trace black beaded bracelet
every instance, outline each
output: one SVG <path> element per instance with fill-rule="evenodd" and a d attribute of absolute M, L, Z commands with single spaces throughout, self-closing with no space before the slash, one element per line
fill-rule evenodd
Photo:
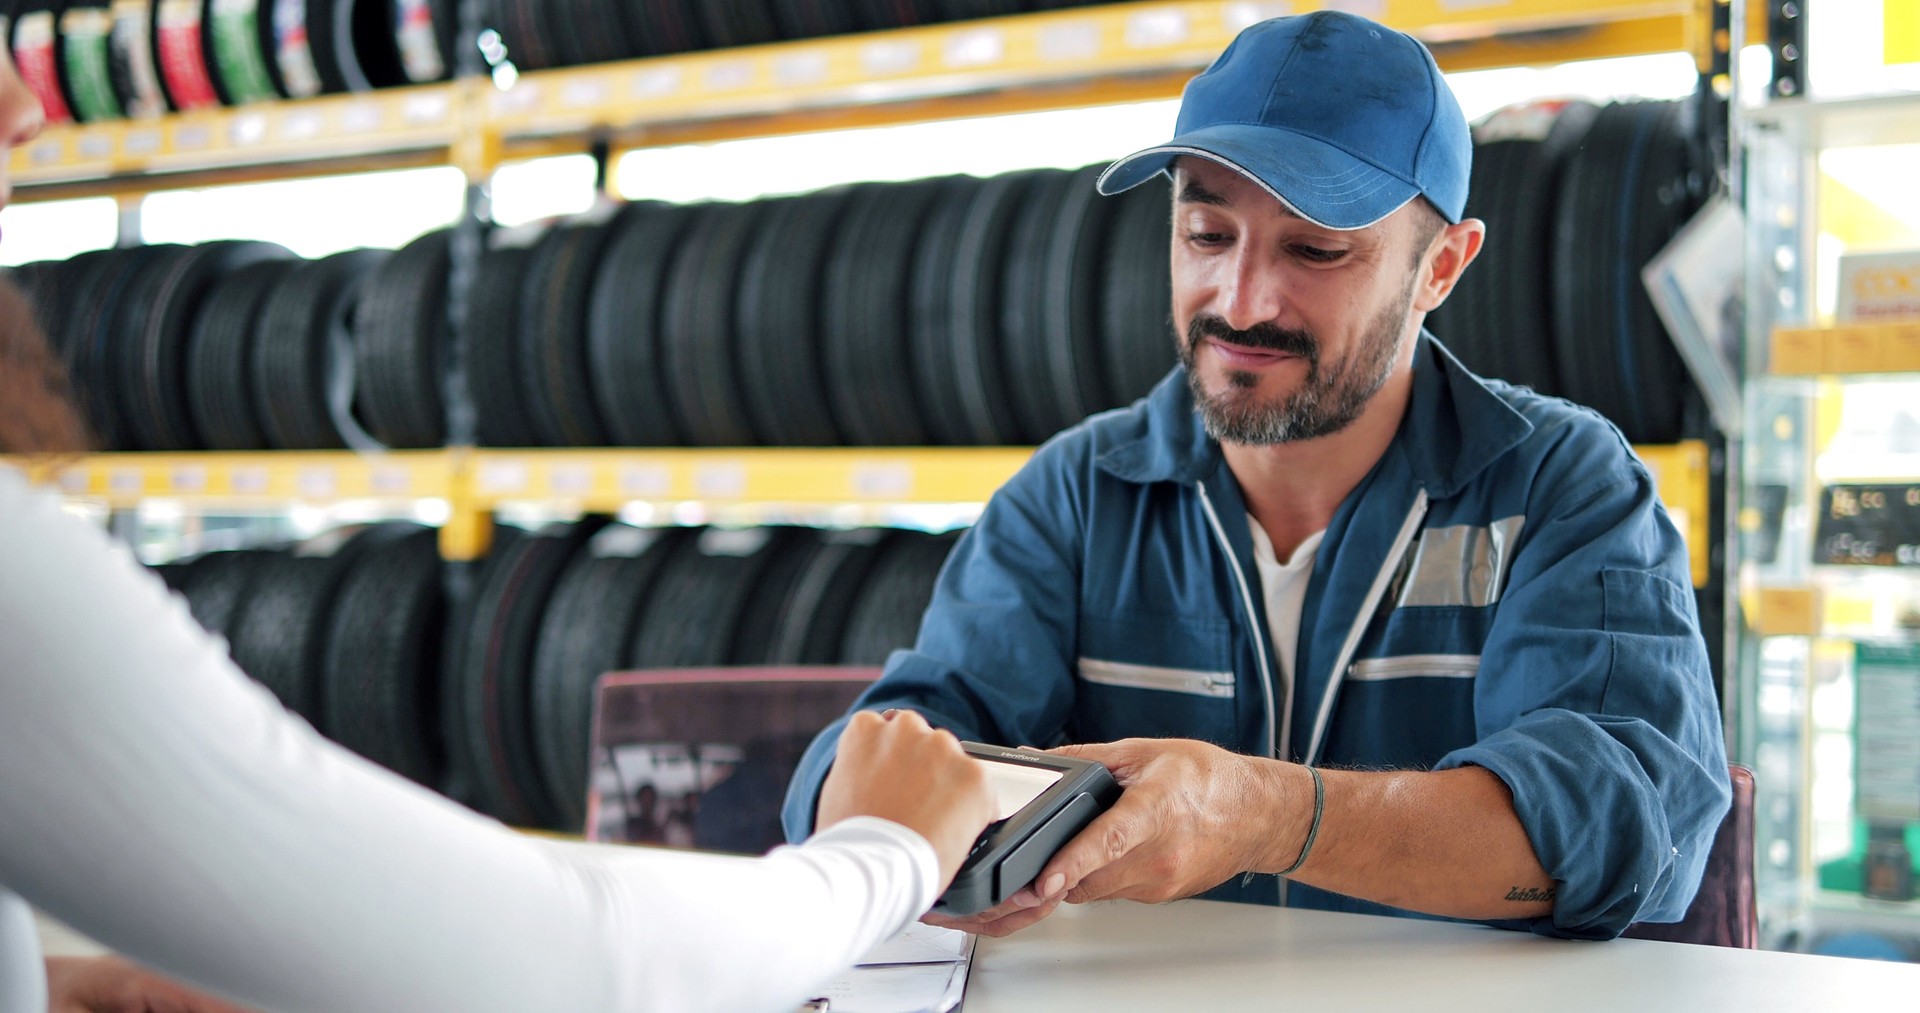
<path fill-rule="evenodd" d="M 1315 767 L 1306 767 L 1314 782 L 1314 803 L 1312 817 L 1301 852 L 1295 862 L 1277 874 L 1284 877 L 1296 872 L 1307 860 L 1315 842 L 1321 825 L 1324 808 L 1324 782 L 1321 774 Z"/>

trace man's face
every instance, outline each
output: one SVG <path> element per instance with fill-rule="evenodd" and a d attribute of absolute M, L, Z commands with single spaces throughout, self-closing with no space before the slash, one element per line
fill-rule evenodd
<path fill-rule="evenodd" d="M 1174 319 L 1180 355 L 1209 434 L 1223 442 L 1263 445 L 1310 439 L 1340 431 L 1355 420 L 1401 362 L 1418 271 L 1416 210 L 1404 208 L 1375 225 L 1352 231 L 1326 230 L 1300 218 L 1241 173 L 1204 159 L 1188 157 L 1176 167 L 1171 261 Z"/>

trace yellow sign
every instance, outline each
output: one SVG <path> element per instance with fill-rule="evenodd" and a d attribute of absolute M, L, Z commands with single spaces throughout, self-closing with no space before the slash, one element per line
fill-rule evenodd
<path fill-rule="evenodd" d="M 1884 0 L 1884 60 L 1886 64 L 1920 63 L 1920 0 Z"/>

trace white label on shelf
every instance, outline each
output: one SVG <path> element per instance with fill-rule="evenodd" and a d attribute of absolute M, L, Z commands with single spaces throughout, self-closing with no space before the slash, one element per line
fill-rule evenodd
<path fill-rule="evenodd" d="M 1128 18 L 1125 33 L 1126 43 L 1133 48 L 1155 48 L 1178 44 L 1187 40 L 1191 32 L 1190 18 L 1185 10 L 1169 9 L 1142 11 Z"/>
<path fill-rule="evenodd" d="M 517 460 L 488 460 L 482 466 L 477 477 L 481 493 L 495 495 L 519 493 L 525 491 L 530 481 L 529 469 L 525 462 Z"/>
<path fill-rule="evenodd" d="M 621 466 L 619 474 L 619 487 L 623 495 L 639 498 L 661 498 L 668 495 L 672 487 L 671 471 L 666 466 L 643 464 L 629 464 Z"/>
<path fill-rule="evenodd" d="M 603 104 L 609 99 L 610 89 L 606 80 L 599 77 L 577 79 L 569 82 L 562 89 L 559 100 L 561 106 L 574 108 L 595 107 Z"/>
<path fill-rule="evenodd" d="M 113 139 L 111 135 L 99 132 L 88 132 L 81 135 L 77 142 L 77 149 L 80 156 L 86 159 L 103 159 L 111 157 L 113 150 Z"/>
<path fill-rule="evenodd" d="M 667 66 L 648 69 L 635 73 L 631 79 L 630 91 L 634 98 L 646 99 L 668 97 L 680 91 L 683 83 L 682 70 L 676 66 Z"/>
<path fill-rule="evenodd" d="M 207 148 L 212 140 L 211 130 L 204 124 L 183 125 L 174 131 L 173 145 L 178 151 L 195 151 Z"/>
<path fill-rule="evenodd" d="M 729 60 L 709 66 L 704 76 L 704 85 L 710 91 L 729 91 L 742 89 L 751 84 L 753 77 L 753 67 L 750 62 L 743 60 Z"/>
<path fill-rule="evenodd" d="M 112 493 L 123 495 L 138 495 L 144 491 L 144 478 L 140 468 L 114 468 L 109 473 L 108 486 Z"/>
<path fill-rule="evenodd" d="M 59 474 L 57 481 L 61 489 L 68 494 L 80 494 L 86 492 L 89 486 L 87 470 L 83 467 L 76 467 L 64 471 Z"/>
<path fill-rule="evenodd" d="M 1272 18 L 1286 16 L 1293 13 L 1293 4 L 1284 2 L 1237 2 L 1228 4 L 1223 17 L 1226 27 L 1230 33 L 1236 34 L 1252 25 Z"/>
<path fill-rule="evenodd" d="M 910 465 L 896 462 L 855 464 L 849 480 L 855 496 L 866 498 L 898 499 L 909 495 L 914 487 L 914 470 Z"/>
<path fill-rule="evenodd" d="M 592 468 L 581 464 L 566 464 L 553 467 L 549 476 L 549 487 L 552 493 L 563 496 L 581 496 L 591 491 L 593 484 Z"/>
<path fill-rule="evenodd" d="M 230 123 L 228 130 L 228 141 L 230 145 L 237 147 L 256 145 L 264 141 L 267 135 L 267 117 L 260 113 L 246 113 L 235 116 Z"/>
<path fill-rule="evenodd" d="M 1100 46 L 1100 32 L 1098 24 L 1088 21 L 1078 21 L 1070 23 L 1048 26 L 1041 31 L 1038 38 L 1039 57 L 1047 61 L 1078 61 L 1091 59 L 1099 54 Z"/>
<path fill-rule="evenodd" d="M 279 133 L 282 139 L 290 141 L 302 141 L 311 139 L 320 135 L 324 127 L 323 117 L 316 111 L 303 109 L 289 112 L 282 118 Z"/>
<path fill-rule="evenodd" d="M 830 66 L 826 53 L 816 50 L 807 50 L 782 56 L 775 60 L 773 72 L 776 85 L 784 87 L 806 86 L 820 83 L 828 77 Z"/>
<path fill-rule="evenodd" d="M 745 466 L 736 462 L 715 462 L 697 467 L 694 474 L 694 487 L 696 496 L 704 498 L 739 498 L 745 495 L 748 483 L 748 472 Z"/>
<path fill-rule="evenodd" d="M 889 76 L 901 74 L 914 70 L 922 63 L 921 47 L 914 41 L 884 40 L 868 44 L 861 49 L 861 65 L 868 74 L 875 76 Z"/>
<path fill-rule="evenodd" d="M 409 97 L 403 105 L 403 118 L 410 124 L 420 125 L 443 122 L 449 117 L 451 109 L 448 93 L 436 90 Z"/>
<path fill-rule="evenodd" d="M 309 466 L 301 468 L 296 477 L 296 490 L 300 496 L 310 498 L 330 498 L 335 495 L 338 485 L 338 476 L 335 468 L 331 466 Z"/>
<path fill-rule="evenodd" d="M 1004 60 L 1007 40 L 1004 31 L 997 29 L 975 29 L 958 32 L 949 37 L 944 48 L 944 58 L 947 66 L 959 68 L 976 67 L 994 64 Z"/>
<path fill-rule="evenodd" d="M 1357 15 L 1378 21 L 1383 20 L 1386 12 L 1386 0 L 1327 0 L 1326 9 Z"/>
<path fill-rule="evenodd" d="M 233 468 L 230 478 L 230 486 L 233 493 L 245 495 L 264 495 L 269 487 L 269 474 L 267 468 L 255 466 Z"/>
<path fill-rule="evenodd" d="M 381 106 L 374 102 L 358 102 L 344 108 L 341 112 L 340 120 L 342 132 L 353 133 L 364 133 L 379 129 L 383 118 Z"/>
<path fill-rule="evenodd" d="M 197 465 L 185 465 L 174 468 L 170 477 L 171 488 L 175 493 L 190 494 L 199 494 L 205 492 L 208 482 L 208 473 L 205 467 Z"/>
<path fill-rule="evenodd" d="M 493 103 L 496 113 L 508 115 L 526 114 L 538 107 L 543 94 L 542 90 L 537 84 L 521 81 L 508 90 L 493 92 Z"/>
<path fill-rule="evenodd" d="M 1441 0 L 1441 7 L 1449 11 L 1482 10 L 1498 7 L 1507 7 L 1512 5 L 1513 0 Z M 1329 6 L 1338 6 L 1331 3 Z"/>
<path fill-rule="evenodd" d="M 142 128 L 128 131 L 124 136 L 124 149 L 128 155 L 149 155 L 158 151 L 162 143 L 162 135 L 158 129 Z"/>
<path fill-rule="evenodd" d="M 375 468 L 372 473 L 371 480 L 372 487 L 377 494 L 392 496 L 404 496 L 411 492 L 413 484 L 411 471 L 406 467 L 395 465 L 383 465 Z"/>
<path fill-rule="evenodd" d="M 60 163 L 63 159 L 63 146 L 56 140 L 42 142 L 33 146 L 30 150 L 30 161 L 36 165 L 52 165 Z"/>

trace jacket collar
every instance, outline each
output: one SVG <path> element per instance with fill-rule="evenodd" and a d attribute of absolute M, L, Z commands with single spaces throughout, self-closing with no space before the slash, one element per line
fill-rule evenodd
<path fill-rule="evenodd" d="M 1524 441 L 1534 426 L 1483 380 L 1468 370 L 1433 336 L 1423 330 L 1415 350 L 1411 402 L 1394 441 L 1404 451 L 1416 478 L 1433 498 L 1455 495 L 1502 454 Z M 1218 443 L 1208 436 L 1193 405 L 1184 367 L 1177 366 L 1144 400 L 1127 411 L 1125 421 L 1112 431 L 1112 442 L 1098 453 L 1096 465 L 1119 479 L 1140 484 L 1168 481 L 1186 484 L 1210 476 L 1224 461 Z"/>

